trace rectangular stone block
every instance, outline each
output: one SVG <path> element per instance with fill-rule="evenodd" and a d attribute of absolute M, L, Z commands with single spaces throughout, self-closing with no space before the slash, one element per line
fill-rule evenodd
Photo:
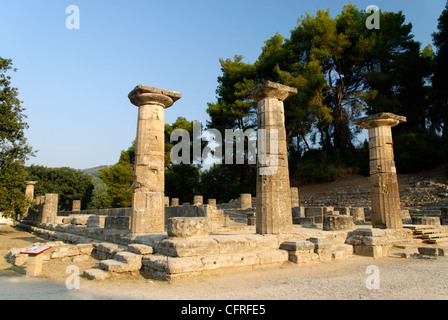
<path fill-rule="evenodd" d="M 108 216 L 110 217 L 105 217 L 104 224 L 104 228 L 107 229 L 127 230 L 130 230 L 130 217 Z"/>
<path fill-rule="evenodd" d="M 284 242 L 280 245 L 280 249 L 290 251 L 312 250 L 314 250 L 315 246 L 313 242 L 302 240 L 298 240 L 300 241 L 288 241 Z"/>
<path fill-rule="evenodd" d="M 315 217 L 301 217 L 299 218 L 294 218 L 293 220 L 294 224 L 297 224 L 307 226 L 314 226 L 315 222 Z"/>
<path fill-rule="evenodd" d="M 328 241 L 325 237 L 312 237 L 308 239 L 307 240 L 314 244 L 315 249 L 321 249 L 330 248 L 332 244 L 330 243 L 332 242 Z"/>
<path fill-rule="evenodd" d="M 105 218 L 108 216 L 89 216 L 88 220 L 87 221 L 87 227 L 95 227 L 104 228 L 105 222 Z"/>
<path fill-rule="evenodd" d="M 280 263 L 288 261 L 288 252 L 283 250 L 270 250 L 272 251 L 268 251 L 258 252 L 257 255 L 259 259 L 259 263 L 261 264 L 265 264 Z"/>
<path fill-rule="evenodd" d="M 375 246 L 368 246 L 362 245 L 360 246 L 354 246 L 354 253 L 358 255 L 371 257 L 376 258 L 380 258 L 389 256 L 390 252 L 390 250 L 389 246 L 379 246 L 381 245 Z"/>
<path fill-rule="evenodd" d="M 215 254 L 219 252 L 219 248 L 218 243 L 214 240 L 210 238 L 197 238 L 193 239 L 187 238 L 171 238 L 162 240 L 158 244 L 156 250 L 158 253 L 174 257 L 186 257 Z"/>
<path fill-rule="evenodd" d="M 420 254 L 430 255 L 434 256 L 438 256 L 439 251 L 438 249 L 440 248 L 432 247 L 419 247 L 418 250 Z"/>
<path fill-rule="evenodd" d="M 307 253 L 309 254 L 305 254 L 295 255 L 289 256 L 289 261 L 292 261 L 290 262 L 298 264 L 310 262 L 317 260 L 319 258 L 318 254 L 314 253 Z"/>
<path fill-rule="evenodd" d="M 186 257 L 182 258 L 176 257 L 168 257 L 167 269 L 170 274 L 175 274 L 191 272 L 199 272 L 203 270 L 203 263 L 201 257 Z"/>
<path fill-rule="evenodd" d="M 296 206 L 298 207 L 292 207 L 292 213 L 293 219 L 305 217 L 305 207 Z"/>
<path fill-rule="evenodd" d="M 437 226 L 441 225 L 441 219 L 438 217 L 428 217 L 422 216 L 424 217 L 412 217 L 412 224 L 421 225 L 433 225 Z"/>
<path fill-rule="evenodd" d="M 323 230 L 329 231 L 348 230 L 352 229 L 354 227 L 353 218 L 353 217 L 345 215 L 343 216 L 324 216 L 323 219 Z"/>

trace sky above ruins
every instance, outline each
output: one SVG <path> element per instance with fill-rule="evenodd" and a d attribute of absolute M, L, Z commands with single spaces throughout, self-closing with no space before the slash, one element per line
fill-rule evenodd
<path fill-rule="evenodd" d="M 199 1 L 171 0 L 166 1 L 138 0 L 127 1 L 121 0 L 28 0 L 8 1 L 0 0 L 0 38 L 2 42 L 0 57 L 12 59 L 17 72 L 11 73 L 13 86 L 18 88 L 30 128 L 26 132 L 30 144 L 38 153 L 26 163 L 52 167 L 70 167 L 80 169 L 117 163 L 121 150 L 127 149 L 136 137 L 137 108 L 130 103 L 127 95 L 138 83 L 181 92 L 183 97 L 165 112 L 165 122 L 171 124 L 180 116 L 205 123 L 208 118 L 206 113 L 207 103 L 216 101 L 217 77 L 222 74 L 218 58 L 232 58 L 237 54 L 243 55 L 246 62 L 252 63 L 258 58 L 265 41 L 278 32 L 287 38 L 297 23 L 297 18 L 307 12 L 314 15 L 317 9 L 330 8 L 331 15 L 336 16 L 349 1 L 331 0 L 306 1 L 302 0 L 282 0 L 278 1 L 256 0 Z M 351 1 L 362 10 L 374 4 L 384 11 L 403 12 L 408 22 L 412 22 L 415 39 L 422 43 L 422 48 L 432 43 L 431 34 L 436 31 L 437 20 L 445 6 L 445 0 L 416 1 L 393 0 Z M 79 7 L 79 29 L 68 29 L 65 23 L 70 14 L 65 11 L 70 4 Z"/>

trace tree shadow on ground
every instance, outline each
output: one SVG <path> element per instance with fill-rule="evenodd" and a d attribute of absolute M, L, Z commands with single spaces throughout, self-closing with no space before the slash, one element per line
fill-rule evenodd
<path fill-rule="evenodd" d="M 0 269 L 0 276 L 13 276 L 26 275 L 26 267 L 24 266 L 11 266 L 11 267 L 4 269 Z"/>
<path fill-rule="evenodd" d="M 16 237 L 11 239 L 17 240 L 15 239 L 20 240 L 32 243 L 40 242 L 38 238 L 37 240 L 36 237 Z"/>

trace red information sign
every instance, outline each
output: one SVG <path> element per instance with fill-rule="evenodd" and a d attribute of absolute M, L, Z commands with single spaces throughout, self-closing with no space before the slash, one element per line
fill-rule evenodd
<path fill-rule="evenodd" d="M 33 246 L 30 248 L 20 252 L 20 254 L 38 255 L 39 254 L 50 249 L 52 247 L 50 246 L 47 247 L 43 246 Z"/>

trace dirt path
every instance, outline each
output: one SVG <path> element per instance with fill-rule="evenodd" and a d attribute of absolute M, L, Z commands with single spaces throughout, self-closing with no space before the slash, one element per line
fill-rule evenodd
<path fill-rule="evenodd" d="M 79 289 L 67 289 L 66 284 L 67 278 L 72 285 L 71 273 L 66 273 L 67 268 L 74 263 L 50 260 L 44 263 L 43 277 L 33 278 L 25 277 L 25 267 L 12 266 L 3 258 L 10 248 L 30 245 L 40 239 L 32 235 L 7 227 L 0 227 L 0 300 L 17 299 L 113 299 L 212 300 L 218 299 L 229 300 L 268 300 L 273 299 L 288 300 L 319 299 L 448 299 L 448 257 L 426 260 L 412 258 L 406 259 L 395 257 L 376 259 L 357 256 L 345 260 L 298 265 L 291 264 L 254 270 L 250 272 L 240 271 L 218 275 L 201 276 L 193 279 L 170 283 L 145 279 L 139 276 L 126 276 L 98 281 L 90 281 L 81 277 Z M 369 265 L 377 266 L 379 274 L 379 289 L 368 290 L 366 283 L 371 273 L 365 273 Z M 77 265 L 81 271 L 95 265 L 96 261 L 92 259 Z"/>

